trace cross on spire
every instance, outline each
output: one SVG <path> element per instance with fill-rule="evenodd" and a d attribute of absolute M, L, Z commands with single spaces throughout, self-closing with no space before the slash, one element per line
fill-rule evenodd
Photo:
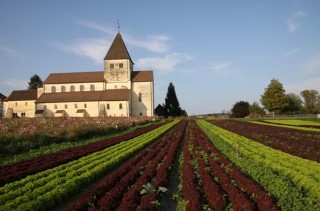
<path fill-rule="evenodd" d="M 117 19 L 118 29 L 118 33 L 120 33 L 120 26 L 119 19 Z"/>

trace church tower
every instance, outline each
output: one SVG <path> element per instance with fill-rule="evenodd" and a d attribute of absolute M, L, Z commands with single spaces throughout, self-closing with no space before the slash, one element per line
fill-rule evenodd
<path fill-rule="evenodd" d="M 134 65 L 120 33 L 118 32 L 115 38 L 104 59 L 104 78 L 106 81 L 106 85 L 107 85 L 106 89 L 115 89 L 126 88 L 130 89 L 131 85 L 131 77 L 133 69 L 133 65 Z"/>

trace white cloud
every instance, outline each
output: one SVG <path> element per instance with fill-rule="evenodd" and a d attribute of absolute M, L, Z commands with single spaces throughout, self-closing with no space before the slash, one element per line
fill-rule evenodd
<path fill-rule="evenodd" d="M 89 21 L 79 21 L 81 22 L 77 22 L 76 24 L 89 28 L 93 29 L 106 33 L 110 35 L 115 35 L 117 31 L 112 27 L 109 25 L 104 25 L 97 23 Z"/>
<path fill-rule="evenodd" d="M 164 53 L 168 52 L 169 48 L 167 42 L 171 39 L 167 36 L 162 35 L 152 36 L 147 37 L 149 38 L 143 39 L 137 39 L 132 37 L 128 35 L 124 35 L 124 38 L 128 44 L 139 48 L 143 48 L 149 51 L 159 53 Z"/>
<path fill-rule="evenodd" d="M 298 27 L 297 23 L 291 20 L 290 20 L 288 21 L 287 22 L 287 29 L 289 33 L 292 33 L 296 31 Z"/>
<path fill-rule="evenodd" d="M 300 94 L 300 92 L 306 89 L 314 89 L 320 91 L 319 89 L 320 85 L 320 77 L 317 77 L 313 78 L 307 79 L 301 82 L 293 83 L 284 84 L 284 87 L 287 93 L 293 93 Z"/>
<path fill-rule="evenodd" d="M 300 49 L 298 48 L 294 48 L 296 49 L 292 49 L 284 53 L 285 56 L 287 57 L 291 57 L 299 53 L 300 51 Z"/>
<path fill-rule="evenodd" d="M 293 16 L 296 17 L 305 17 L 307 14 L 305 12 L 301 11 L 297 11 L 293 13 Z"/>
<path fill-rule="evenodd" d="M 214 63 L 210 64 L 210 70 L 212 70 L 214 74 L 220 75 L 223 76 L 229 76 L 233 74 L 235 72 L 230 69 L 231 65 L 231 62 L 217 62 L 219 63 Z"/>
<path fill-rule="evenodd" d="M 172 53 L 168 54 L 163 57 L 149 57 L 140 59 L 136 62 L 136 66 L 140 69 L 153 69 L 166 72 L 169 72 L 174 70 L 178 64 L 180 64 L 184 62 L 192 59 L 192 57 L 191 56 L 187 54 L 177 53 Z"/>
<path fill-rule="evenodd" d="M 320 75 L 320 53 L 314 56 L 309 60 L 305 63 L 304 68 L 303 70 L 306 75 Z M 319 85 L 320 87 L 320 84 Z"/>
<path fill-rule="evenodd" d="M 83 56 L 90 58 L 93 61 L 98 64 L 102 63 L 104 57 L 106 53 L 106 50 L 111 43 L 109 41 L 102 39 L 82 39 L 76 41 L 72 44 L 50 43 L 48 44 L 52 47 L 66 52 L 70 52 Z"/>
<path fill-rule="evenodd" d="M 147 38 L 139 39 L 129 35 L 125 33 L 121 33 L 126 43 L 135 47 L 142 48 L 143 48 L 149 51 L 159 53 L 164 53 L 168 52 L 168 46 L 167 41 L 169 41 L 170 37 L 163 35 L 161 35 L 147 36 Z M 103 32 L 109 35 L 113 35 L 113 36 L 118 32 L 112 28 L 116 28 L 109 25 L 103 25 L 95 22 L 85 21 L 80 21 L 82 22 L 77 22 L 77 24 L 83 26 Z"/>

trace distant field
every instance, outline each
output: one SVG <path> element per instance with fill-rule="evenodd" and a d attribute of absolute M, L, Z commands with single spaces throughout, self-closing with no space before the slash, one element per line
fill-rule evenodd
<path fill-rule="evenodd" d="M 301 125 L 306 126 L 320 126 L 320 121 L 306 120 L 289 119 L 285 119 L 287 120 L 265 120 L 263 121 L 273 123 L 280 124 L 284 124 L 288 125 L 301 126 Z"/>

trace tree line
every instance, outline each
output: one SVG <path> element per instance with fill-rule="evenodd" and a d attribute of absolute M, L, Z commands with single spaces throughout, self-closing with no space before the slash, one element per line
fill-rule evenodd
<path fill-rule="evenodd" d="M 273 115 L 278 114 L 291 114 L 289 115 L 298 114 L 313 114 L 320 113 L 320 95 L 318 91 L 313 89 L 309 90 L 307 89 L 300 92 L 300 96 L 294 93 L 290 93 L 286 94 L 286 92 L 281 82 L 277 79 L 272 79 L 270 83 L 267 88 L 265 88 L 264 92 L 261 96 L 260 101 L 263 107 L 261 107 L 256 101 L 251 105 L 246 101 L 242 101 L 236 102 L 233 106 L 231 110 L 233 117 L 237 117 L 241 118 L 249 115 L 254 116 L 259 116 L 264 115 L 266 110 L 272 113 Z"/>

